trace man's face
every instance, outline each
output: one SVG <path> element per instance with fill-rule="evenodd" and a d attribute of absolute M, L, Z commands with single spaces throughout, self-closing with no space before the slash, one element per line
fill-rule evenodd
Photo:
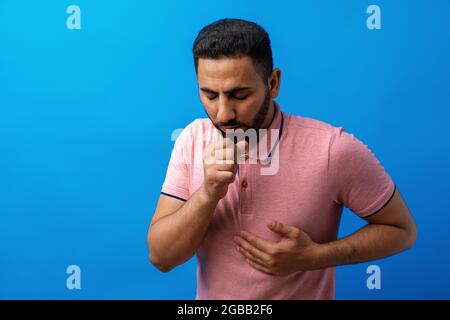
<path fill-rule="evenodd" d="M 197 78 L 199 86 L 199 94 L 202 102 L 209 117 L 217 129 L 218 129 L 224 134 L 226 129 L 243 129 L 244 131 L 250 128 L 259 129 L 263 124 L 267 122 L 267 115 L 272 101 L 267 87 L 260 76 L 255 69 L 252 61 L 249 56 L 237 58 L 207 59 L 200 58 L 198 63 Z"/>

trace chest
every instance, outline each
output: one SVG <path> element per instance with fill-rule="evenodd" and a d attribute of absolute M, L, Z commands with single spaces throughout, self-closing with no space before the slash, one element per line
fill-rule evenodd
<path fill-rule="evenodd" d="M 269 165 L 255 164 L 240 164 L 236 179 L 229 187 L 227 195 L 218 204 L 210 228 L 222 234 L 232 233 L 240 229 L 249 231 L 267 240 L 276 241 L 281 238 L 268 229 L 266 225 L 269 220 L 274 220 L 303 229 L 316 241 L 328 241 L 336 237 L 340 210 L 331 199 L 329 195 L 329 185 L 327 169 L 327 155 L 322 153 L 318 149 L 317 154 L 304 156 L 287 152 L 281 153 L 277 163 L 273 162 Z M 197 165 L 192 170 L 190 192 L 194 192 L 203 182 L 203 165 Z M 263 174 L 265 168 L 268 172 L 268 166 L 276 167 L 275 174 Z"/>

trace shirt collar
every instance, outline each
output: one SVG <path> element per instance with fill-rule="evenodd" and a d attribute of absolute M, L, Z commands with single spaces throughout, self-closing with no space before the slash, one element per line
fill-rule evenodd
<path fill-rule="evenodd" d="M 279 104 L 275 101 L 273 101 L 273 105 L 275 109 L 274 112 L 275 112 L 274 117 L 267 129 L 267 134 L 260 136 L 260 140 L 258 144 L 258 150 L 254 150 L 254 152 L 249 154 L 255 154 L 259 158 L 259 149 L 261 144 L 264 143 L 266 144 L 267 155 L 264 159 L 260 159 L 263 164 L 271 161 L 272 156 L 278 147 L 279 149 L 279 143 L 281 139 L 284 125 L 284 115 L 280 108 Z M 257 160 L 253 156 L 252 159 Z"/>

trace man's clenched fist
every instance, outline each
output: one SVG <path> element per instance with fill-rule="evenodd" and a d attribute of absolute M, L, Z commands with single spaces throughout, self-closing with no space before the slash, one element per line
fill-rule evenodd
<path fill-rule="evenodd" d="M 206 193 L 210 198 L 218 201 L 226 195 L 228 189 L 228 185 L 234 181 L 240 157 L 245 154 L 247 142 L 243 140 L 235 144 L 230 138 L 226 138 L 212 144 L 206 148 L 206 152 L 203 158 L 204 172 L 204 178 L 203 187 Z"/>

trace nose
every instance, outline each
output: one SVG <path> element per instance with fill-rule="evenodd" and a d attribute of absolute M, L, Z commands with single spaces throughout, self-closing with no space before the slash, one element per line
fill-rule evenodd
<path fill-rule="evenodd" d="M 217 116 L 217 121 L 222 123 L 226 123 L 231 120 L 235 119 L 236 114 L 235 113 L 234 109 L 227 97 L 220 97 L 219 100 L 219 104 Z"/>

